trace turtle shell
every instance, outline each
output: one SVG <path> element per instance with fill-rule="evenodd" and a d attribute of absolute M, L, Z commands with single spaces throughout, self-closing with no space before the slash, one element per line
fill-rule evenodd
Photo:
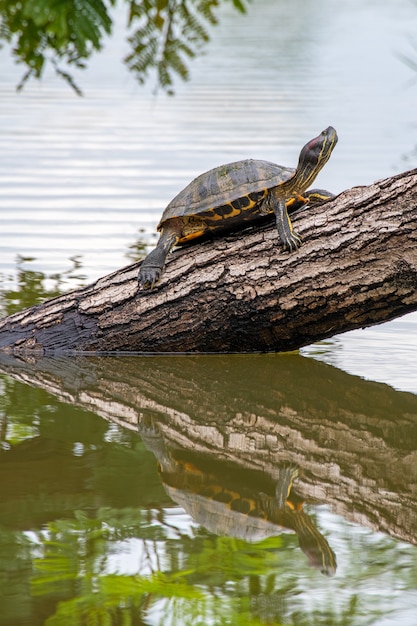
<path fill-rule="evenodd" d="M 163 213 L 158 229 L 169 219 L 187 216 L 202 216 L 207 211 L 229 204 L 253 193 L 257 193 L 278 186 L 294 175 L 295 170 L 268 161 L 249 159 L 226 164 L 212 169 L 197 177 L 170 202 Z"/>
<path fill-rule="evenodd" d="M 175 488 L 164 483 L 164 488 L 171 499 L 179 505 L 199 524 L 214 534 L 222 536 L 226 535 L 250 542 L 256 542 L 294 529 L 285 526 L 287 519 L 291 520 L 291 515 L 279 509 L 273 499 L 265 497 L 266 502 L 264 509 L 256 509 L 256 503 L 236 497 L 237 500 L 217 501 L 207 496 Z M 233 510 L 233 506 L 237 507 L 241 506 L 243 511 Z M 226 498 L 228 494 L 223 491 L 222 495 Z M 267 511 L 272 519 L 268 519 Z"/>

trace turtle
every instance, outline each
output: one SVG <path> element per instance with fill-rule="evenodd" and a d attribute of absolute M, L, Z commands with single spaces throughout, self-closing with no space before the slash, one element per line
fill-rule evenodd
<path fill-rule="evenodd" d="M 255 542 L 280 534 L 281 530 L 293 531 L 297 534 L 300 548 L 307 556 L 310 566 L 329 576 L 334 576 L 337 567 L 335 554 L 325 538 L 316 527 L 313 520 L 303 509 L 303 500 L 292 491 L 293 480 L 298 476 L 298 467 L 292 464 L 285 463 L 277 467 L 277 475 L 273 494 L 257 490 L 254 475 L 240 467 L 237 472 L 230 472 L 230 466 L 221 464 L 220 474 L 208 472 L 204 466 L 195 466 L 193 462 L 182 460 L 171 455 L 168 467 L 159 467 L 165 490 L 172 500 L 184 508 L 195 521 L 214 534 L 221 536 L 230 536 L 250 542 Z"/>
<path fill-rule="evenodd" d="M 276 466 L 272 477 L 262 470 L 256 470 L 198 452 L 180 447 L 167 441 L 155 419 L 146 417 L 138 422 L 138 429 L 145 445 L 156 457 L 160 476 L 167 495 L 180 506 L 199 524 L 209 531 L 219 536 L 230 536 L 252 542 L 260 541 L 268 537 L 275 536 L 286 530 L 297 533 L 300 548 L 307 557 L 311 566 L 328 576 L 334 576 L 337 567 L 335 554 L 325 538 L 316 527 L 313 520 L 303 509 L 304 501 L 293 489 L 293 483 L 299 474 L 299 467 L 291 462 L 283 461 Z"/>
<path fill-rule="evenodd" d="M 285 250 L 292 253 L 301 246 L 301 238 L 293 229 L 288 214 L 308 202 L 313 203 L 324 201 L 334 197 L 332 193 L 322 190 L 307 190 L 329 158 L 338 140 L 336 130 L 330 125 L 301 149 L 297 169 L 282 166 L 268 161 L 248 159 L 222 165 L 200 175 L 181 191 L 167 206 L 157 227 L 160 235 L 157 245 L 144 259 L 139 270 L 138 282 L 143 289 L 152 289 L 159 282 L 167 256 L 173 246 L 185 244 L 210 232 L 222 232 L 246 226 L 256 222 L 266 215 L 274 213 L 279 237 Z"/>

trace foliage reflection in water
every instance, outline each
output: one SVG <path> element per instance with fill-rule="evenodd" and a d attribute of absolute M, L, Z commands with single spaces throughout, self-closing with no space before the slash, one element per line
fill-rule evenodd
<path fill-rule="evenodd" d="M 79 287 L 84 283 L 86 276 L 80 272 L 83 265 L 79 256 L 74 256 L 69 259 L 71 265 L 69 269 L 62 272 L 49 275 L 29 265 L 37 259 L 18 255 L 16 261 L 16 267 L 15 276 L 0 276 L 0 316 L 6 316 L 57 296 L 73 288 Z"/>
<path fill-rule="evenodd" d="M 380 624 L 409 623 L 416 610 L 417 551 L 413 544 L 417 510 L 415 465 L 417 397 L 353 377 L 320 362 L 297 356 L 214 357 L 46 359 L 28 363 L 2 356 L 2 450 L 0 458 L 1 584 L 1 624 L 171 624 L 177 626 L 189 624 Z M 316 553 L 299 544 L 300 534 L 281 532 L 302 511 L 308 538 L 315 540 Z M 334 573 L 333 553 L 337 554 L 337 573 L 331 578 L 310 567 L 312 553 L 327 557 L 329 574 Z"/>
<path fill-rule="evenodd" d="M 0 317 L 6 316 L 60 295 L 72 289 L 79 288 L 85 284 L 88 275 L 82 273 L 83 264 L 81 255 L 75 255 L 69 258 L 70 267 L 66 270 L 49 274 L 39 269 L 36 264 L 37 258 L 24 256 L 19 254 L 16 259 L 15 275 L 9 276 L 0 273 Z M 125 255 L 132 263 L 142 259 L 146 256 L 148 246 L 144 238 L 144 230 L 139 228 L 137 237 L 133 243 L 129 245 Z"/>

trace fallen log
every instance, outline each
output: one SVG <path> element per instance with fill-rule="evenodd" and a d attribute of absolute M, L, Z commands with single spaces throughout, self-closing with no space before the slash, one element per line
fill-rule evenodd
<path fill-rule="evenodd" d="M 205 242 L 172 253 L 160 283 L 152 292 L 139 290 L 137 282 L 138 263 L 119 270 L 87 286 L 10 316 L 0 321 L 0 350 L 13 354 L 69 354 L 91 352 L 200 352 L 289 351 L 348 330 L 380 323 L 417 309 L 417 169 L 376 182 L 370 186 L 353 188 L 321 206 L 302 211 L 291 220 L 304 241 L 303 247 L 291 254 L 281 250 L 274 224 Z"/>

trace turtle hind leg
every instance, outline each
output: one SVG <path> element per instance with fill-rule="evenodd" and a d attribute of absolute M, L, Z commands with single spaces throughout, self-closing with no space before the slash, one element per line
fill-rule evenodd
<path fill-rule="evenodd" d="M 288 214 L 292 215 L 299 212 L 307 206 L 313 207 L 320 205 L 334 198 L 335 194 L 323 189 L 314 188 L 307 190 L 303 195 L 294 195 L 286 201 L 286 205 Z"/>
<path fill-rule="evenodd" d="M 142 263 L 140 267 L 138 278 L 139 285 L 144 289 L 153 289 L 159 281 L 162 274 L 168 253 L 178 240 L 177 233 L 170 229 L 162 229 L 162 231 L 156 247 L 149 253 Z"/>
<path fill-rule="evenodd" d="M 320 204 L 329 200 L 335 197 L 335 194 L 323 189 L 314 188 L 306 191 L 304 195 L 308 204 L 313 205 Z"/>

